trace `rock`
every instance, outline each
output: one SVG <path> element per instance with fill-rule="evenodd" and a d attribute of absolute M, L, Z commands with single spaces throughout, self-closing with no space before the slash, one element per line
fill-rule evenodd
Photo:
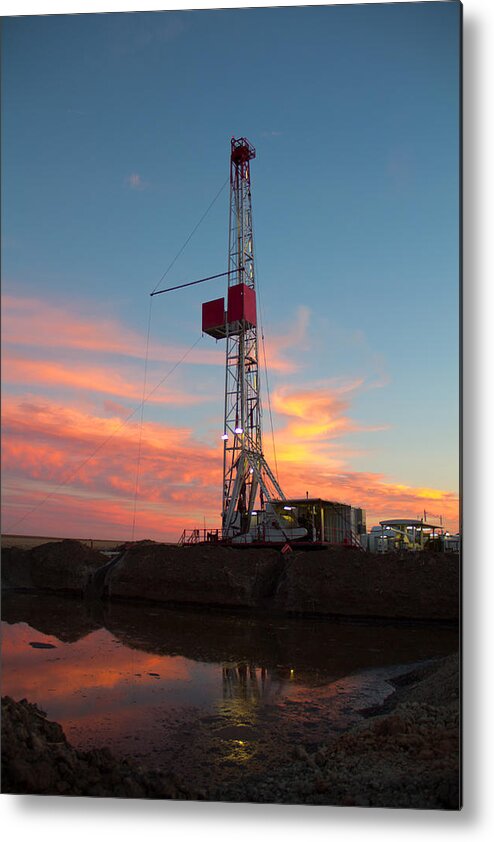
<path fill-rule="evenodd" d="M 402 717 L 395 715 L 390 715 L 376 721 L 373 725 L 372 729 L 376 735 L 386 737 L 384 736 L 389 736 L 401 734 L 406 730 L 406 725 Z"/>
<path fill-rule="evenodd" d="M 309 757 L 307 752 L 305 748 L 303 746 L 297 745 L 293 750 L 293 754 L 294 758 L 299 760 L 308 761 Z"/>

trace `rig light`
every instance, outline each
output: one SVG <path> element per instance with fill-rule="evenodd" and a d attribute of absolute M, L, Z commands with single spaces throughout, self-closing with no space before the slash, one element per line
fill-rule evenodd
<path fill-rule="evenodd" d="M 224 441 L 228 440 L 228 435 L 229 434 L 225 433 L 223 435 L 222 433 L 221 439 Z"/>
<path fill-rule="evenodd" d="M 239 426 L 237 426 L 234 431 L 236 435 L 237 434 L 242 434 L 243 432 L 243 428 Z"/>

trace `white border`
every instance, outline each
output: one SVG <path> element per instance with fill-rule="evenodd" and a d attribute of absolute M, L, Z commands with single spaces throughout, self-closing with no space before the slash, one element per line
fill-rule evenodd
<path fill-rule="evenodd" d="M 97 840 L 133 842 L 145 835 L 148 840 L 164 835 L 169 839 L 194 837 L 201 842 L 218 842 L 220 835 L 230 836 L 234 842 L 252 842 L 252 838 L 274 842 L 291 842 L 309 835 L 311 842 L 327 841 L 330 834 L 344 834 L 345 841 L 405 842 L 420 835 L 438 842 L 464 836 L 473 839 L 485 839 L 494 828 L 492 756 L 492 683 L 493 662 L 489 618 L 493 615 L 492 534 L 492 465 L 494 420 L 490 395 L 493 389 L 493 356 L 494 275 L 492 261 L 493 220 L 489 216 L 490 195 L 494 192 L 493 178 L 494 140 L 492 128 L 492 82 L 494 75 L 493 0 L 464 0 L 464 234 L 464 495 L 465 531 L 464 587 L 464 808 L 461 813 L 448 813 L 374 809 L 301 807 L 80 799 L 2 795 L 0 799 L 1 823 L 5 838 L 31 838 L 38 842 L 86 842 L 91 835 Z M 268 5 L 262 2 L 159 2 L 56 2 L 52 0 L 2 0 L 2 15 L 201 8 L 219 8 Z M 269 5 L 301 5 L 287 0 Z"/>

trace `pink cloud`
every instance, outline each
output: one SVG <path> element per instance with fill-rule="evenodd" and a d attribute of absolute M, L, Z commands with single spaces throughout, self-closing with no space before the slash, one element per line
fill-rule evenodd
<path fill-rule="evenodd" d="M 41 299 L 8 295 L 3 295 L 2 300 L 2 342 L 4 347 L 10 345 L 26 348 L 75 349 L 91 353 L 119 355 L 137 359 L 144 359 L 146 355 L 146 340 L 144 336 L 116 319 L 102 318 L 93 314 L 87 317 L 74 312 L 69 307 L 52 304 Z M 221 366 L 225 365 L 225 349 L 222 343 L 217 345 L 205 337 L 201 345 L 191 350 L 186 345 L 161 343 L 151 339 L 148 351 L 149 361 L 177 363 L 187 354 L 184 364 Z M 271 370 L 285 372 L 296 370 L 297 365 L 284 357 L 280 352 L 292 346 L 289 336 L 297 337 L 301 329 L 299 316 L 292 334 L 274 339 L 268 349 L 268 363 Z"/>
<path fill-rule="evenodd" d="M 25 358 L 17 355 L 5 354 L 3 361 L 3 382 L 18 385 L 30 385 L 69 388 L 73 390 L 83 390 L 100 392 L 109 395 L 116 395 L 140 402 L 142 398 L 142 371 L 134 372 L 134 383 L 129 379 L 129 366 L 126 367 L 125 375 L 120 374 L 115 366 L 90 365 Z M 174 390 L 162 386 L 152 394 L 153 384 L 146 390 L 151 402 L 181 405 L 185 406 L 200 403 L 208 400 L 207 396 Z"/>
<path fill-rule="evenodd" d="M 4 511 L 6 528 L 44 498 L 51 495 L 34 518 L 48 519 L 53 526 L 54 513 L 60 516 L 57 534 L 71 523 L 77 532 L 77 511 L 82 524 L 94 516 L 95 529 L 104 529 L 104 524 L 128 525 L 135 493 L 139 430 L 138 423 L 123 425 L 114 419 L 98 417 L 46 401 L 26 403 L 18 399 L 6 398 L 3 409 L 4 442 L 2 453 L 4 484 Z M 152 529 L 153 537 L 163 537 L 163 526 L 172 519 L 174 523 L 191 522 L 191 518 L 202 520 L 204 513 L 216 517 L 220 506 L 221 464 L 221 447 L 209 448 L 196 439 L 189 429 L 147 422 L 142 429 L 139 507 L 139 523 Z M 32 532 L 32 516 L 26 520 L 26 528 Z M 67 507 L 67 520 L 63 514 L 65 503 Z M 188 517 L 183 515 L 185 501 Z"/>
<path fill-rule="evenodd" d="M 104 414 L 35 397 L 25 399 L 4 395 L 3 410 L 4 531 L 16 531 L 16 522 L 24 515 L 21 531 L 32 534 L 128 538 L 133 513 L 139 433 L 138 419 L 122 424 L 129 411 L 112 397 L 140 402 L 142 395 L 142 370 L 106 364 L 91 358 L 72 359 L 70 351 L 109 353 L 141 360 L 146 345 L 142 336 L 115 320 L 88 318 L 44 301 L 7 296 L 4 301 L 4 341 L 11 356 L 5 355 L 5 382 L 14 385 L 70 388 L 78 395 L 93 391 L 104 395 Z M 357 431 L 385 428 L 364 426 L 352 417 L 351 400 L 358 392 L 381 384 L 360 380 L 305 383 L 303 387 L 278 387 L 272 394 L 274 408 L 286 421 L 275 437 L 281 484 L 288 496 L 303 496 L 308 489 L 311 495 L 346 501 L 367 509 L 369 523 L 395 514 L 414 517 L 422 510 L 439 510 L 449 521 L 449 528 L 457 528 L 458 497 L 450 491 L 408 487 L 378 473 L 349 471 L 348 452 L 341 445 L 341 437 Z M 176 540 L 183 528 L 201 526 L 205 515 L 208 527 L 220 525 L 222 452 L 220 443 L 203 440 L 188 427 L 145 422 L 142 428 L 141 459 L 136 537 Z M 269 369 L 285 373 L 295 371 L 298 364 L 290 359 L 290 353 L 308 349 L 309 309 L 299 308 L 294 324 L 282 335 L 274 337 L 267 350 Z M 174 403 L 185 406 L 201 401 L 200 395 L 169 388 L 157 391 L 152 397 L 157 403 Z M 196 364 L 224 365 L 223 348 L 203 346 L 192 351 L 186 361 Z M 187 349 L 151 342 L 150 360 L 177 362 Z M 62 351 L 55 360 L 40 358 L 40 350 Z M 28 358 L 28 348 L 35 349 L 36 359 Z M 265 434 L 265 444 L 269 451 L 269 436 Z M 154 385 L 149 380 L 147 394 Z"/>

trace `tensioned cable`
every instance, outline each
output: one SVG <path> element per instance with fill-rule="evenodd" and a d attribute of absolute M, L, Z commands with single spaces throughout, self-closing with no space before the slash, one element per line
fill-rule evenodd
<path fill-rule="evenodd" d="M 201 224 L 217 200 L 230 179 L 228 177 L 221 187 L 204 213 L 181 248 L 155 286 L 151 294 L 152 296 L 156 290 L 184 250 Z"/>
<path fill-rule="evenodd" d="M 90 455 L 84 459 L 70 475 L 60 483 L 38 503 L 11 525 L 10 529 L 13 529 L 27 517 L 37 510 L 61 488 L 71 481 L 84 466 L 118 433 L 139 410 L 142 404 L 147 402 L 150 398 L 187 357 L 200 341 L 202 337 L 202 333 L 191 347 L 187 350 L 177 362 L 165 375 L 153 389 L 146 395 L 144 399 L 122 422 L 104 441 L 100 443 Z"/>
<path fill-rule="evenodd" d="M 133 542 L 135 534 L 137 503 L 139 488 L 140 473 L 142 446 L 142 436 L 144 417 L 145 392 L 147 383 L 147 375 L 151 324 L 152 304 L 153 295 L 160 294 L 156 292 L 157 288 L 162 282 L 179 257 L 183 252 L 197 230 L 219 197 L 229 180 L 229 177 L 223 184 L 189 235 L 186 240 L 156 284 L 153 290 L 150 294 L 151 297 L 149 310 L 143 382 L 143 396 L 141 404 L 141 409 L 138 450 L 136 469 L 136 477 L 134 497 L 131 539 Z M 170 289 L 181 288 L 179 287 L 174 287 Z"/>
<path fill-rule="evenodd" d="M 258 265 L 256 252 L 254 250 L 254 257 L 256 281 L 257 298 L 259 303 L 259 310 L 261 333 L 261 341 L 263 353 L 267 397 L 268 399 L 268 409 L 270 421 L 271 433 L 276 481 L 279 483 L 278 468 L 273 421 L 271 405 L 269 381 L 266 354 L 262 310 L 262 305 L 261 294 L 258 279 Z M 254 230 L 254 220 L 252 211 L 251 210 L 252 220 L 252 230 Z"/>
<path fill-rule="evenodd" d="M 147 382 L 147 375 L 149 351 L 152 299 L 150 299 L 147 331 L 146 348 L 143 381 L 143 388 L 141 405 L 140 424 L 138 446 L 138 451 L 136 469 L 136 475 L 134 499 L 132 528 L 131 533 L 131 540 L 134 541 L 136 517 L 137 502 L 139 486 L 141 458 L 143 425 L 144 417 L 144 407 Z"/>

